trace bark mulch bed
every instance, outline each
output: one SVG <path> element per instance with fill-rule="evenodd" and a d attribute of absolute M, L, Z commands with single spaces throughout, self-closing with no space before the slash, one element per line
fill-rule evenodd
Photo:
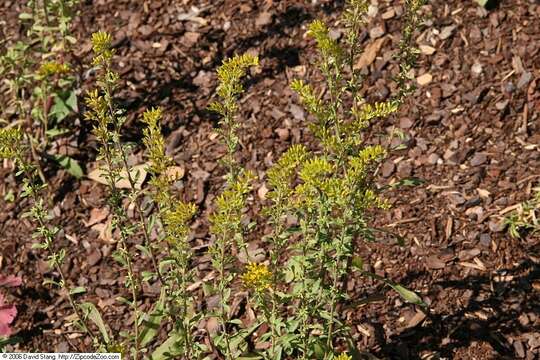
<path fill-rule="evenodd" d="M 425 10 L 428 20 L 418 40 L 422 53 L 416 72 L 419 87 L 398 115 L 372 125 L 367 134 L 367 141 L 397 147 L 380 168 L 377 181 L 383 186 L 408 178 L 417 178 L 417 185 L 392 188 L 386 195 L 394 207 L 387 213 L 375 214 L 375 225 L 390 230 L 406 239 L 407 246 L 397 246 L 393 237 L 382 237 L 378 243 L 360 244 L 360 253 L 371 270 L 417 291 L 430 306 L 428 316 L 369 278 L 351 278 L 348 285 L 355 305 L 344 312 L 359 348 L 388 359 L 538 359 L 540 355 L 540 237 L 529 234 L 519 239 L 510 238 L 500 222 L 510 207 L 529 198 L 540 177 L 540 3 L 527 0 L 504 1 L 487 11 L 472 1 L 450 1 L 430 3 Z M 259 55 L 262 65 L 253 72 L 241 105 L 243 128 L 239 160 L 261 175 L 291 143 L 311 142 L 305 123 L 309 120 L 287 84 L 294 78 L 321 79 L 310 65 L 316 58 L 312 41 L 304 36 L 307 23 L 318 17 L 333 25 L 343 5 L 342 1 L 293 1 L 191 0 L 117 1 L 83 1 L 74 26 L 79 43 L 74 61 L 80 63 L 82 92 L 92 84 L 92 72 L 88 70 L 91 32 L 101 29 L 113 33 L 117 54 L 115 60 L 125 85 L 117 98 L 130 112 L 125 140 L 138 141 L 141 130 L 137 117 L 146 107 L 160 106 L 165 110 L 168 151 L 187 174 L 176 185 L 186 199 L 197 203 L 204 219 L 223 183 L 223 171 L 215 162 L 225 152 L 215 135 L 216 118 L 206 111 L 216 86 L 215 70 L 224 58 L 247 51 Z M 114 332 L 133 322 L 127 309 L 113 300 L 126 292 L 118 265 L 108 256 L 114 248 L 107 227 L 106 188 L 90 180 L 75 181 L 61 170 L 50 171 L 50 197 L 56 202 L 51 214 L 63 230 L 57 244 L 70 248 L 64 269 L 73 285 L 87 286 L 86 299 L 97 304 Z M 41 284 L 44 275 L 51 276 L 40 252 L 31 249 L 33 225 L 21 216 L 28 204 L 24 200 L 14 203 L 1 202 L 0 219 L 1 243 L 0 266 L 2 273 L 16 273 L 24 278 L 24 285 L 14 292 L 19 312 L 14 327 L 23 340 L 14 350 L 71 351 L 90 348 L 67 324 L 72 312 L 64 294 Z M 400 29 L 401 2 L 374 0 L 370 10 L 371 20 L 361 39 L 366 48 L 364 95 L 370 100 L 383 100 L 391 94 L 394 85 L 388 80 L 397 67 L 393 59 Z M 95 145 L 82 119 L 74 119 L 75 135 L 57 144 L 89 167 L 95 160 Z M 20 31 L 16 17 L 21 1 L 5 0 L 0 4 L 1 34 L 16 39 Z M 210 243 L 206 224 L 203 220 L 193 223 L 192 245 L 202 250 Z M 0 168 L 2 194 L 18 186 L 9 167 Z M 260 182 L 252 199 L 251 217 L 256 217 L 264 199 L 265 185 Z M 160 292 L 155 285 L 143 289 L 147 307 Z M 196 263 L 203 277 L 209 268 L 208 259 L 201 257 Z M 130 160 L 143 161 L 140 151 Z M 260 240 L 252 238 L 253 246 L 260 246 Z M 145 266 L 147 260 L 141 259 L 137 266 Z M 398 130 L 402 136 L 390 136 Z"/>

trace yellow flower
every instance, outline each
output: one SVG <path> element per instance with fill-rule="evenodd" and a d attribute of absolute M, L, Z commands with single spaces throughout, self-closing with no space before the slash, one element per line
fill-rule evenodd
<path fill-rule="evenodd" d="M 270 288 L 271 282 L 271 273 L 268 268 L 268 266 L 263 264 L 249 263 L 247 266 L 246 272 L 242 275 L 242 280 L 245 286 L 249 288 L 252 288 L 259 292 L 263 291 Z"/>
<path fill-rule="evenodd" d="M 103 31 L 99 31 L 93 34 L 91 39 L 93 50 L 95 54 L 93 61 L 93 66 L 103 66 L 108 63 L 109 63 L 112 58 L 113 54 L 112 45 L 112 36 L 108 33 Z"/>
<path fill-rule="evenodd" d="M 110 34 L 106 32 L 102 31 L 99 31 L 92 34 L 91 40 L 93 48 L 93 51 L 98 54 L 100 54 L 110 49 L 112 41 L 112 38 Z"/>
<path fill-rule="evenodd" d="M 340 355 L 336 357 L 336 360 L 352 360 L 352 357 L 348 355 L 346 354 L 348 353 L 341 353 Z"/>
<path fill-rule="evenodd" d="M 20 145 L 23 137 L 23 134 L 20 128 L 0 128 L 0 160 L 5 158 L 9 159 L 14 157 L 22 150 Z"/>
<path fill-rule="evenodd" d="M 55 62 L 44 62 L 40 67 L 38 71 L 38 75 L 44 78 L 57 74 L 61 74 L 66 73 L 69 71 L 69 66 L 66 64 Z"/>

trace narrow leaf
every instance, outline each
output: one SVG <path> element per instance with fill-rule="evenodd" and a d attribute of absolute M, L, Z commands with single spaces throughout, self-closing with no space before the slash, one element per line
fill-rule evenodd
<path fill-rule="evenodd" d="M 80 304 L 81 309 L 82 308 L 88 319 L 92 321 L 98 328 L 103 338 L 104 342 L 108 344 L 110 340 L 107 330 L 100 313 L 99 312 L 93 303 L 87 302 Z"/>
<path fill-rule="evenodd" d="M 405 288 L 403 286 L 393 282 L 383 277 L 373 273 L 364 271 L 363 274 L 373 278 L 381 281 L 385 283 L 391 287 L 406 301 L 423 307 L 427 307 L 427 304 L 414 292 Z"/>
<path fill-rule="evenodd" d="M 58 155 L 54 157 L 55 159 L 59 164 L 61 166 L 70 174 L 78 179 L 83 177 L 84 174 L 82 169 L 77 161 L 68 156 L 62 155 Z"/>
<path fill-rule="evenodd" d="M 141 347 L 144 347 L 150 343 L 154 338 L 158 332 L 160 327 L 161 322 L 164 316 L 164 307 L 166 296 L 165 288 L 162 288 L 159 300 L 155 305 L 150 315 L 146 314 L 143 320 L 143 327 L 140 336 L 140 343 Z"/>
<path fill-rule="evenodd" d="M 86 290 L 85 288 L 81 286 L 82 287 L 78 287 L 71 289 L 69 290 L 71 291 L 69 291 L 71 295 L 74 295 L 84 293 L 86 292 Z"/>
<path fill-rule="evenodd" d="M 169 334 L 169 338 L 162 343 L 150 356 L 150 360 L 165 360 L 174 358 L 174 353 L 178 352 L 178 344 L 182 342 L 182 334 L 178 332 L 174 331 Z"/>

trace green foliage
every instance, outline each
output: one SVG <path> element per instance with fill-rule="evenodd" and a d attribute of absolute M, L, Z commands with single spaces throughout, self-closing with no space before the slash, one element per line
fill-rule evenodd
<path fill-rule="evenodd" d="M 525 233 L 536 233 L 540 231 L 540 222 L 539 218 L 540 208 L 540 187 L 536 187 L 533 198 L 529 200 L 517 205 L 516 209 L 510 213 L 511 214 L 504 218 L 504 223 L 507 227 L 509 234 L 515 238 L 520 238 Z"/>
<path fill-rule="evenodd" d="M 216 208 L 209 218 L 210 224 L 210 230 L 215 237 L 215 243 L 210 247 L 209 251 L 212 257 L 212 264 L 218 273 L 217 277 L 210 291 L 217 294 L 220 300 L 220 307 L 212 315 L 220 320 L 222 334 L 214 339 L 216 345 L 222 352 L 226 359 L 236 359 L 241 353 L 236 345 L 236 340 L 241 339 L 242 331 L 238 331 L 235 335 L 230 335 L 227 328 L 229 321 L 229 305 L 231 293 L 230 285 L 233 280 L 232 274 L 226 272 L 227 268 L 233 263 L 235 259 L 231 256 L 234 245 L 238 251 L 243 251 L 247 259 L 249 258 L 243 236 L 245 231 L 242 221 L 242 211 L 246 204 L 247 197 L 252 189 L 250 184 L 254 177 L 252 173 L 241 168 L 234 160 L 234 156 L 239 140 L 237 131 L 240 126 L 236 120 L 237 106 L 236 97 L 244 91 L 240 81 L 250 66 L 258 65 L 258 58 L 246 54 L 225 60 L 217 71 L 219 82 L 217 93 L 221 100 L 212 103 L 209 108 L 221 115 L 220 127 L 219 131 L 223 142 L 227 148 L 227 155 L 223 163 L 229 169 L 226 178 L 226 189 L 216 198 Z"/>
<path fill-rule="evenodd" d="M 17 126 L 24 124 L 25 130 L 30 136 L 33 161 L 38 167 L 40 177 L 44 180 L 43 172 L 40 163 L 45 159 L 53 160 L 75 177 L 80 177 L 81 168 L 76 160 L 49 153 L 49 143 L 53 137 L 70 132 L 65 128 L 64 120 L 78 111 L 77 100 L 74 88 L 74 79 L 71 68 L 67 61 L 71 47 L 76 41 L 70 34 L 70 25 L 74 8 L 79 1 L 73 0 L 57 0 L 39 1 L 29 0 L 26 6 L 33 11 L 29 13 L 21 13 L 19 17 L 22 23 L 27 29 L 25 37 L 8 47 L 5 53 L 0 55 L 0 72 L 7 87 L 6 103 L 2 106 L 0 117 Z M 40 129 L 34 131 L 36 124 Z"/>
<path fill-rule="evenodd" d="M 44 279 L 44 284 L 50 284 L 65 289 L 70 304 L 76 315 L 76 325 L 83 331 L 88 333 L 95 343 L 97 338 L 89 327 L 81 311 L 80 306 L 76 304 L 74 296 L 82 292 L 80 287 L 71 288 L 67 283 L 62 266 L 67 253 L 65 248 L 58 249 L 54 242 L 61 229 L 50 223 L 48 204 L 43 200 L 49 198 L 42 194 L 48 184 L 39 182 L 38 167 L 29 160 L 29 155 L 31 139 L 18 127 L 5 127 L 0 130 L 0 159 L 8 159 L 13 161 L 16 171 L 16 175 L 22 177 L 22 197 L 28 197 L 33 202 L 30 210 L 22 216 L 29 217 L 35 222 L 36 226 L 33 236 L 41 241 L 33 244 L 31 248 L 43 250 L 47 253 L 47 263 L 49 267 L 56 270 L 60 276 L 60 280 Z"/>
<path fill-rule="evenodd" d="M 97 350 L 119 351 L 133 359 L 201 359 L 216 356 L 226 359 L 298 359 L 351 360 L 357 350 L 350 346 L 348 325 L 342 315 L 344 303 L 350 299 L 345 286 L 351 273 L 376 278 L 393 289 L 409 303 L 426 306 L 417 294 L 390 280 L 365 272 L 356 248 L 359 241 L 370 241 L 376 237 L 369 226 L 371 209 L 389 207 L 372 179 L 387 150 L 380 145 L 365 145 L 363 132 L 372 122 L 393 115 L 413 88 L 407 77 L 418 55 L 412 44 L 413 33 L 419 21 L 417 13 L 423 1 L 406 0 L 405 26 L 400 44 L 400 68 L 396 80 L 399 91 L 388 101 L 369 103 L 359 95 L 363 76 L 353 67 L 362 50 L 358 41 L 359 33 L 366 22 L 367 1 L 348 0 L 341 21 L 346 31 L 341 41 L 333 39 L 326 24 L 316 19 L 307 29 L 318 49 L 318 68 L 324 78 L 325 93 L 305 80 L 295 79 L 290 85 L 311 116 L 308 125 L 319 145 L 311 149 L 299 144 L 291 146 L 265 174 L 269 188 L 261 219 L 272 231 L 263 237 L 268 252 L 264 260 L 250 253 L 245 239 L 255 225 L 244 215 L 256 176 L 235 160 L 240 143 L 239 98 L 245 92 L 242 80 L 259 61 L 255 56 L 241 55 L 225 60 L 218 70 L 217 99 L 209 107 L 220 116 L 218 133 L 226 151 L 222 161 L 225 171 L 225 182 L 208 216 L 211 236 L 207 252 L 213 270 L 206 279 L 200 279 L 190 238 L 190 223 L 199 211 L 195 205 L 184 201 L 172 188 L 176 178 L 170 174 L 176 163 L 165 153 L 165 140 L 161 132 L 162 110 L 158 108 L 144 112 L 140 121 L 144 125 L 143 140 L 150 178 L 147 189 L 135 186 L 137 177 L 127 160 L 133 149 L 122 141 L 122 129 L 126 120 L 125 112 L 117 106 L 113 98 L 119 86 L 119 76 L 113 69 L 112 35 L 100 31 L 92 35 L 93 65 L 97 71 L 96 88 L 87 93 L 85 119 L 93 125 L 93 133 L 98 144 L 98 159 L 109 189 L 109 202 L 113 216 L 112 225 L 118 240 L 113 257 L 122 265 L 129 294 L 117 300 L 131 307 L 135 321 L 117 334 L 110 333 L 96 307 L 90 303 L 76 304 L 73 296 L 81 296 L 85 289 L 75 288 L 67 292 L 81 328 L 90 334 Z M 60 229 L 49 224 L 47 206 L 41 194 L 45 186 L 38 178 L 38 168 L 28 160 L 32 143 L 21 127 L 12 125 L 0 130 L 0 156 L 13 158 L 24 179 L 24 195 L 33 197 L 33 206 L 29 214 L 38 224 L 36 233 L 43 241 L 34 247 L 49 251 L 48 262 L 61 271 L 66 249 L 55 250 L 53 242 Z M 39 99 L 59 99 L 51 109 L 35 116 L 55 116 L 62 119 L 77 108 L 76 97 L 59 95 L 56 82 L 70 71 L 68 64 L 56 60 L 39 64 L 32 81 L 40 81 Z M 142 310 L 141 290 L 143 282 L 157 281 L 161 287 L 160 297 L 147 312 Z M 241 286 L 247 295 L 246 309 L 253 311 L 255 320 L 249 323 L 234 317 L 235 293 Z M 67 34 L 68 22 L 60 20 L 55 27 L 33 28 L 35 32 Z M 218 331 L 201 340 L 201 325 L 203 321 L 218 321 Z M 68 158 L 57 158 L 59 162 L 76 176 L 82 175 L 82 170 Z M 141 206 L 141 197 L 150 195 L 155 211 L 149 218 Z M 12 65 L 27 49 L 21 45 L 12 49 L 6 58 Z M 152 263 L 152 269 L 139 270 L 133 265 L 138 257 L 148 257 Z M 129 240 L 141 235 L 144 243 L 128 248 Z M 157 342 L 160 329 L 168 329 L 168 338 L 162 343 Z M 49 283 L 68 288 L 62 273 L 60 278 Z M 117 182 L 122 179 L 129 182 L 128 190 L 118 189 Z M 127 205 L 134 209 L 137 220 L 127 217 Z M 219 299 L 214 307 L 201 296 Z"/>
<path fill-rule="evenodd" d="M 386 117 L 396 112 L 404 98 L 412 90 L 405 78 L 414 62 L 416 53 L 411 46 L 412 31 L 418 20 L 416 14 L 421 2 L 408 2 L 407 21 L 400 46 L 401 54 L 400 75 L 397 79 L 400 91 L 395 97 L 385 102 L 370 104 L 361 99 L 358 93 L 361 76 L 354 68 L 355 60 L 360 51 L 355 40 L 368 4 L 363 1 L 349 1 L 342 20 L 346 25 L 345 43 L 341 44 L 330 37 L 328 27 L 320 21 L 312 22 L 307 33 L 314 38 L 320 55 L 318 66 L 325 79 L 328 91 L 326 96 L 320 96 L 314 87 L 301 80 L 294 80 L 291 86 L 313 118 L 309 128 L 322 145 L 322 151 L 317 154 L 309 153 L 301 147 L 291 148 L 267 174 L 271 190 L 267 197 L 273 202 L 265 212 L 270 215 L 275 232 L 271 237 L 272 248 L 270 256 L 276 279 L 284 279 L 289 283 L 288 294 L 280 293 L 255 297 L 271 327 L 272 345 L 266 356 L 276 358 L 283 350 L 288 353 L 298 353 L 303 358 L 335 358 L 333 346 L 340 339 L 345 340 L 347 328 L 338 315 L 340 303 L 347 298 L 344 288 L 355 250 L 355 239 L 370 239 L 375 238 L 368 226 L 367 210 L 373 207 L 386 208 L 387 204 L 378 195 L 371 179 L 379 161 L 385 156 L 386 151 L 381 146 L 364 146 L 362 140 L 362 130 L 375 119 Z M 397 284 L 385 281 L 408 301 L 418 304 L 422 301 L 417 295 Z M 300 225 L 293 238 L 284 224 L 280 224 L 285 215 L 294 215 Z M 292 253 L 284 270 L 277 266 L 280 253 Z M 285 323 L 297 324 L 284 342 Z M 294 299 L 295 307 L 286 311 L 282 308 Z M 352 103 L 352 108 L 345 107 L 346 103 Z M 319 333 L 317 337 L 311 335 L 315 332 Z"/>
<path fill-rule="evenodd" d="M 223 161 L 228 168 L 229 181 L 233 181 L 239 174 L 239 168 L 235 165 L 234 156 L 239 141 L 237 133 L 239 125 L 235 120 L 236 113 L 238 109 L 236 101 L 236 97 L 244 91 L 241 81 L 241 79 L 246 73 L 249 67 L 258 65 L 258 58 L 248 54 L 243 55 L 224 60 L 217 72 L 219 81 L 219 84 L 216 91 L 221 100 L 210 103 L 209 109 L 221 115 L 220 126 L 219 131 L 227 148 L 227 155 Z"/>

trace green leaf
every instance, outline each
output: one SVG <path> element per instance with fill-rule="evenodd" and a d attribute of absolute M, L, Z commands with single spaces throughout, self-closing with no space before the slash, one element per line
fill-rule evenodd
<path fill-rule="evenodd" d="M 52 279 L 48 278 L 46 278 L 45 280 L 44 278 L 43 285 L 50 285 L 48 284 L 56 286 L 61 287 L 59 282 L 56 281 Z"/>
<path fill-rule="evenodd" d="M 163 271 L 166 267 L 174 265 L 176 263 L 174 259 L 165 259 L 159 262 L 159 268 L 160 272 L 164 272 Z"/>
<path fill-rule="evenodd" d="M 121 296 L 118 296 L 116 299 L 119 303 L 124 304 L 130 306 L 132 305 L 132 302 L 126 298 Z"/>
<path fill-rule="evenodd" d="M 144 282 L 148 282 L 152 280 L 155 276 L 155 273 L 150 271 L 142 271 L 141 274 L 141 280 Z"/>
<path fill-rule="evenodd" d="M 401 297 L 408 302 L 411 303 L 421 306 L 427 306 L 419 296 L 414 292 L 398 284 L 388 284 L 397 292 L 398 292 Z"/>
<path fill-rule="evenodd" d="M 108 344 L 110 340 L 106 327 L 100 314 L 94 304 L 89 302 L 86 302 L 79 305 L 83 310 L 87 318 L 95 324 L 98 328 L 102 336 L 105 343 Z"/>
<path fill-rule="evenodd" d="M 174 358 L 173 354 L 180 350 L 178 344 L 180 344 L 183 338 L 181 333 L 174 331 L 169 334 L 169 338 L 163 342 L 160 346 L 156 348 L 150 357 L 150 360 L 165 360 Z"/>
<path fill-rule="evenodd" d="M 486 6 L 489 1 L 490 0 L 475 0 L 475 2 L 479 4 L 481 6 L 486 7 Z"/>
<path fill-rule="evenodd" d="M 244 352 L 247 348 L 246 338 L 247 338 L 263 323 L 257 323 L 246 329 L 239 330 L 233 335 L 229 338 L 229 343 L 233 352 L 240 350 L 240 353 Z"/>
<path fill-rule="evenodd" d="M 66 129 L 58 128 L 54 128 L 46 131 L 46 135 L 51 138 L 68 133 L 68 130 Z"/>
<path fill-rule="evenodd" d="M 86 292 L 86 289 L 83 287 L 75 287 L 77 288 L 70 289 L 69 293 L 72 295 L 74 295 L 84 293 Z"/>
<path fill-rule="evenodd" d="M 74 112 L 78 112 L 78 105 L 77 96 L 75 92 L 76 91 L 71 91 L 68 97 L 65 102 L 65 103 L 69 108 L 70 110 Z"/>
<path fill-rule="evenodd" d="M 78 179 L 82 178 L 84 174 L 82 169 L 77 161 L 70 157 L 65 155 L 55 155 L 54 157 L 55 161 L 57 161 L 60 166 L 64 168 L 67 172 Z"/>
<path fill-rule="evenodd" d="M 361 271 L 363 271 L 363 268 L 364 262 L 362 258 L 358 256 L 354 256 L 351 262 L 352 266 Z"/>
<path fill-rule="evenodd" d="M 414 187 L 422 184 L 425 183 L 425 180 L 418 178 L 414 177 L 410 177 L 410 178 L 401 179 L 401 180 L 397 182 L 390 185 L 390 187 L 394 188 L 398 188 L 404 186 Z"/>
<path fill-rule="evenodd" d="M 22 20 L 29 20 L 33 19 L 33 15 L 29 13 L 20 13 L 19 15 L 19 19 Z"/>
<path fill-rule="evenodd" d="M 146 247 L 141 245 L 136 245 L 136 248 L 141 251 L 144 255 L 150 258 L 151 258 L 151 254 L 150 250 Z"/>
<path fill-rule="evenodd" d="M 0 351 L 2 351 L 5 346 L 8 345 L 13 345 L 18 343 L 22 341 L 23 340 L 21 337 L 15 336 L 11 336 L 13 337 L 4 338 L 0 338 Z"/>
<path fill-rule="evenodd" d="M 5 201 L 8 202 L 13 203 L 15 200 L 15 196 L 13 190 L 10 189 L 5 195 L 4 198 Z"/>
<path fill-rule="evenodd" d="M 45 243 L 33 243 L 31 246 L 32 249 L 45 249 L 47 248 L 47 244 Z"/>
<path fill-rule="evenodd" d="M 150 343 L 155 337 L 159 330 L 161 322 L 164 316 L 164 307 L 166 299 L 166 293 L 165 288 L 162 288 L 159 300 L 155 305 L 150 315 L 145 314 L 143 321 L 143 327 L 140 336 L 140 343 L 141 347 L 144 347 Z"/>
<path fill-rule="evenodd" d="M 385 283 L 391 287 L 406 301 L 423 307 L 427 307 L 427 304 L 414 292 L 405 288 L 403 286 L 393 282 L 383 277 L 373 273 L 364 271 L 363 274 L 373 278 L 381 281 Z"/>
<path fill-rule="evenodd" d="M 54 116 L 58 122 L 59 122 L 66 118 L 71 112 L 72 111 L 67 105 L 61 97 L 55 95 L 54 99 L 54 103 L 50 111 L 50 115 Z"/>

